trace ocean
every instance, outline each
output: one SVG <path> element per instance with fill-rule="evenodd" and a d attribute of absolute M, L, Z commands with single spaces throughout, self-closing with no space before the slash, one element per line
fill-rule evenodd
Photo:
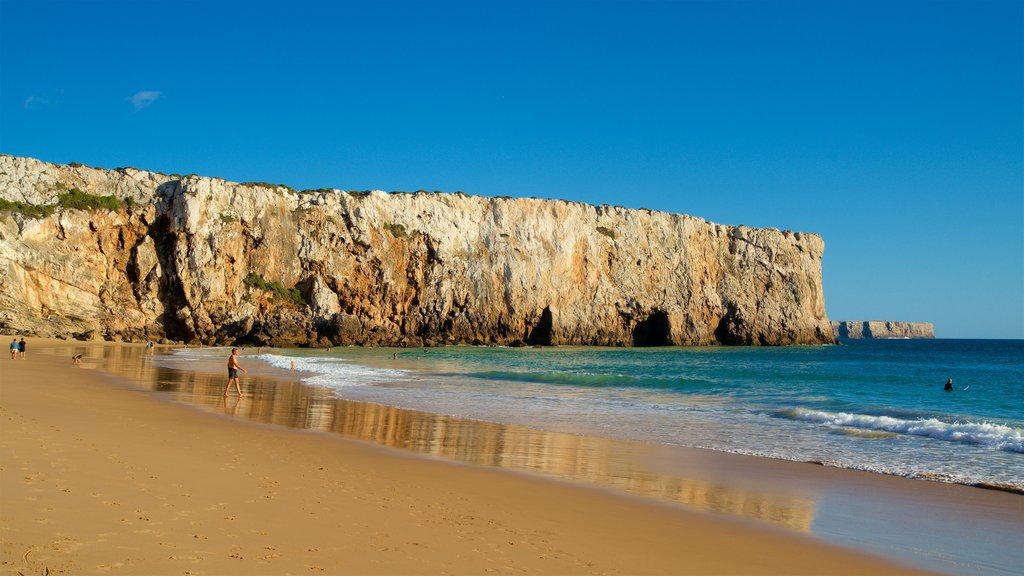
<path fill-rule="evenodd" d="M 700 448 L 949 482 L 1024 489 L 1024 340 L 849 340 L 833 346 L 762 347 L 589 348 L 579 347 L 524 348 L 452 347 L 421 349 L 279 349 L 256 356 L 272 365 L 306 372 L 304 383 L 329 390 L 337 397 L 474 420 L 520 425 L 542 430 Z M 942 389 L 948 378 L 953 378 L 954 391 Z"/>

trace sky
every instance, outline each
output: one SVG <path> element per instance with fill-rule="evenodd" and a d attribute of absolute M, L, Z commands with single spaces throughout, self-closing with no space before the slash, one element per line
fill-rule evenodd
<path fill-rule="evenodd" d="M 933 321 L 938 338 L 1024 338 L 1024 2 L 991 0 L 797 1 L 397 1 L 357 2 L 197 1 L 73 2 L 0 0 L 0 153 L 108 168 L 131 166 L 154 171 L 286 184 L 298 188 L 464 191 L 473 195 L 551 198 L 689 214 L 715 222 L 817 233 L 824 238 L 823 281 L 828 316 L 835 320 Z"/>

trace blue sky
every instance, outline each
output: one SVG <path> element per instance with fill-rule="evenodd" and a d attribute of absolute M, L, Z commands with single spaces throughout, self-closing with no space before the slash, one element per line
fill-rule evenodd
<path fill-rule="evenodd" d="M 554 198 L 692 214 L 712 221 L 819 233 L 825 238 L 824 285 L 829 316 L 834 319 L 887 319 L 934 322 L 938 336 L 1024 338 L 1024 1 L 817 1 L 800 2 L 617 1 L 339 2 L 69 2 L 0 0 L 0 152 L 109 168 L 122 166 L 315 188 L 464 191 L 476 195 Z"/>

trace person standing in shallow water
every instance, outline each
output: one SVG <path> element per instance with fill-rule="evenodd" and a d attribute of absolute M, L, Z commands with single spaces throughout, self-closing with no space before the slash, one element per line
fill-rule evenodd
<path fill-rule="evenodd" d="M 238 352 L 238 348 L 232 348 L 231 355 L 228 360 L 227 366 L 228 370 L 228 381 L 223 396 L 227 398 L 232 382 L 234 385 L 239 398 L 243 397 L 240 387 L 238 374 L 238 370 L 241 370 L 247 374 L 247 369 L 241 367 L 237 359 Z"/>

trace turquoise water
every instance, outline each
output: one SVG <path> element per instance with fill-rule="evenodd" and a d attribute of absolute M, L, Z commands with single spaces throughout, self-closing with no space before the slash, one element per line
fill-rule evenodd
<path fill-rule="evenodd" d="M 520 424 L 541 429 L 704 448 L 968 484 L 983 483 L 1024 489 L 1024 341 L 968 340 L 850 340 L 836 346 L 765 348 L 685 347 L 636 349 L 559 347 L 533 349 L 454 347 L 407 350 L 382 349 L 276 350 L 259 356 L 274 365 L 311 372 L 308 384 L 332 389 L 340 397 L 487 421 Z M 942 391 L 947 378 L 954 378 L 955 392 Z"/>
<path fill-rule="evenodd" d="M 965 484 L 986 484 L 1024 490 L 1024 340 L 848 340 L 837 346 L 620 348 L 566 347 L 530 348 L 449 347 L 424 349 L 272 349 L 255 356 L 274 366 L 302 371 L 304 383 L 327 389 L 338 397 L 476 420 L 520 425 L 543 430 L 701 448 Z M 183 350 L 174 357 L 189 363 L 193 356 L 222 355 L 219 350 Z M 954 378 L 954 392 L 942 390 L 947 378 Z"/>

